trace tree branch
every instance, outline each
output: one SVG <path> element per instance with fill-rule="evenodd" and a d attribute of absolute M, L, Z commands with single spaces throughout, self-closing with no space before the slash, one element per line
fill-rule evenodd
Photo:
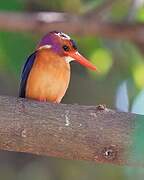
<path fill-rule="evenodd" d="M 0 149 L 4 150 L 31 153 L 41 155 L 51 156 L 77 160 L 87 160 L 104 163 L 139 165 L 144 165 L 144 160 L 143 156 L 144 150 L 144 145 L 143 141 L 144 133 L 144 116 L 127 113 L 118 112 L 108 109 L 103 106 L 84 106 L 74 105 L 56 104 L 46 103 L 18 98 L 0 96 Z"/>
<path fill-rule="evenodd" d="M 80 36 L 85 35 L 95 35 L 107 38 L 114 38 L 131 40 L 135 41 L 144 42 L 144 25 L 143 23 L 131 24 L 119 24 L 107 22 L 104 22 L 84 17 L 80 17 L 63 13 L 51 13 L 53 12 L 45 13 L 47 12 L 39 13 L 19 13 L 1 12 L 0 15 L 0 28 L 1 30 L 10 31 L 16 31 L 14 32 L 21 31 L 36 31 L 45 33 L 52 30 L 58 30 L 70 33 L 76 34 Z"/>

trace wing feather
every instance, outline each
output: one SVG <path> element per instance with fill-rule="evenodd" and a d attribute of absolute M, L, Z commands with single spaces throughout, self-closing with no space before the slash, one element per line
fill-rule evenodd
<path fill-rule="evenodd" d="M 29 74 L 34 63 L 36 56 L 36 50 L 34 53 L 29 56 L 23 68 L 21 78 L 20 86 L 19 93 L 19 97 L 25 98 L 25 94 L 27 81 Z"/>

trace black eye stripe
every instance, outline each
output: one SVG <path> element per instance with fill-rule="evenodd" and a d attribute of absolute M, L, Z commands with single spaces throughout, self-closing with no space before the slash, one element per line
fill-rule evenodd
<path fill-rule="evenodd" d="M 69 51 L 70 48 L 66 45 L 63 46 L 64 51 Z"/>

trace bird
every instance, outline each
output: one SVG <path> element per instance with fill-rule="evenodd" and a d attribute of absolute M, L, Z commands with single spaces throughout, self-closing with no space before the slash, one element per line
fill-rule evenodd
<path fill-rule="evenodd" d="M 44 36 L 39 42 L 37 46 L 31 55 L 27 59 L 22 70 L 19 91 L 19 97 L 24 98 L 34 99 L 35 100 L 47 102 L 60 103 L 62 99 L 65 94 L 69 84 L 70 78 L 70 62 L 75 61 L 88 68 L 92 70 L 96 70 L 96 66 L 91 63 L 83 56 L 79 53 L 75 41 L 71 39 L 68 35 L 62 32 L 56 31 L 51 31 Z"/>

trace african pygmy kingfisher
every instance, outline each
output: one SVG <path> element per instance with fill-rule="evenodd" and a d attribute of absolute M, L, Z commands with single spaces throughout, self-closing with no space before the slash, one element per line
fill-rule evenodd
<path fill-rule="evenodd" d="M 78 52 L 77 47 L 74 41 L 67 35 L 61 32 L 53 31 L 43 37 L 41 41 L 39 43 L 34 53 L 31 54 L 28 58 L 24 66 L 22 73 L 20 87 L 19 96 L 23 98 L 29 98 L 41 101 L 46 101 L 59 103 L 63 97 L 68 87 L 69 82 L 70 78 L 70 65 L 69 63 L 74 60 L 78 62 L 82 65 L 87 67 L 93 70 L 96 70 L 96 67 L 93 65 L 84 57 Z"/>

